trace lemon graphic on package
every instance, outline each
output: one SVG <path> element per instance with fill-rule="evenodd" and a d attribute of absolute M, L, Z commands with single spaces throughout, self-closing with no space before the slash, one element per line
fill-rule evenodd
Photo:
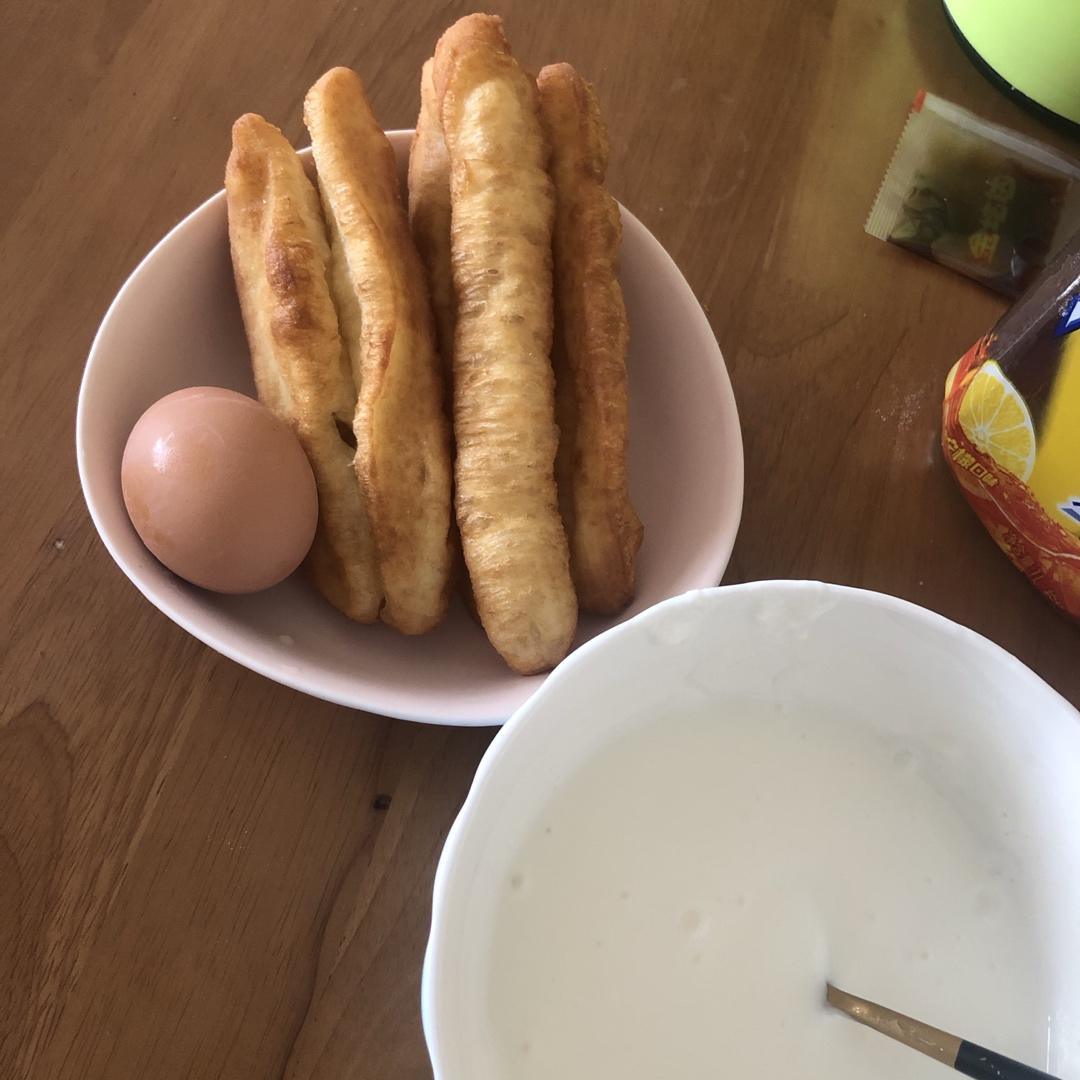
<path fill-rule="evenodd" d="M 1036 455 L 1036 437 L 1030 413 L 1024 400 L 1004 374 L 997 362 L 990 359 L 981 366 L 966 389 L 959 411 L 959 422 L 968 439 L 981 451 L 989 455 L 997 465 L 1013 474 L 1022 481 L 1027 481 L 1033 471 Z"/>

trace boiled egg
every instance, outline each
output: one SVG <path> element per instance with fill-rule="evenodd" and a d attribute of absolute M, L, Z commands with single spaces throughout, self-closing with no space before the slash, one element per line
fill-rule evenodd
<path fill-rule="evenodd" d="M 278 584 L 299 566 L 312 544 L 318 515 L 316 486 L 308 459 L 292 430 L 255 399 L 229 389 L 203 386 L 184 389 L 165 396 L 147 409 L 132 429 L 122 458 L 121 477 L 124 502 L 135 530 L 151 552 L 172 572 L 197 586 L 223 593 L 250 593 Z"/>

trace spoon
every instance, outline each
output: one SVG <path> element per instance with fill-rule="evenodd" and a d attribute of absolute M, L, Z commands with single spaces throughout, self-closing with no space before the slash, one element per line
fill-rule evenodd
<path fill-rule="evenodd" d="M 913 1048 L 976 1080 L 1055 1080 L 1050 1074 L 1037 1070 L 924 1023 L 827 984 L 827 1001 L 832 1006 L 858 1022 Z"/>

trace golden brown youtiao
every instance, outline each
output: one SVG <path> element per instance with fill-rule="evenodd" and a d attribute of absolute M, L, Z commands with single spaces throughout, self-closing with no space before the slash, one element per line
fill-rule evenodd
<path fill-rule="evenodd" d="M 226 188 L 230 242 L 234 272 L 260 400 L 294 429 L 311 463 L 318 488 L 319 522 L 308 562 L 315 584 L 328 600 L 350 617 L 367 623 L 378 618 L 382 594 L 370 524 L 352 468 L 352 424 L 356 395 L 327 279 L 330 255 L 319 200 L 296 152 L 278 129 L 257 115 L 247 114 L 235 122 L 226 174 Z"/>
<path fill-rule="evenodd" d="M 570 548 L 571 572 L 582 608 L 607 615 L 623 610 L 634 596 L 635 560 L 644 532 L 630 500 L 627 463 L 628 442 L 627 319 L 617 272 L 622 228 L 617 204 L 604 186 L 608 152 L 607 135 L 592 88 L 568 63 L 543 67 L 537 79 L 541 118 L 551 146 L 550 172 L 555 185 L 556 213 L 553 241 L 556 321 L 553 351 L 560 439 L 556 468 L 560 500 Z"/>
<path fill-rule="evenodd" d="M 552 323 L 551 235 L 554 212 L 553 188 L 546 170 L 547 151 L 537 112 L 535 83 L 512 58 L 497 16 L 471 15 L 456 22 L 436 46 L 433 76 L 451 166 L 452 260 L 457 312 L 453 361 L 456 509 L 464 553 L 480 619 L 493 645 L 516 672 L 533 673 L 551 668 L 567 653 L 576 627 L 577 607 L 554 478 L 557 431 L 554 418 L 554 381 L 550 358 Z"/>
<path fill-rule="evenodd" d="M 455 311 L 450 247 L 451 209 L 448 153 L 442 130 L 432 77 L 433 59 L 423 64 L 421 79 L 421 104 L 410 152 L 408 175 L 409 218 L 416 246 L 426 270 L 435 320 L 439 349 L 442 358 L 448 394 L 452 383 L 452 365 Z"/>
<path fill-rule="evenodd" d="M 304 104 L 305 121 L 311 135 L 320 188 L 331 240 L 331 285 L 358 392 L 354 429 L 357 444 L 355 466 L 368 509 L 385 597 L 382 619 L 405 633 L 423 633 L 444 617 L 449 595 L 451 552 L 449 540 L 451 475 L 448 423 L 443 411 L 443 391 L 424 276 L 400 196 L 393 148 L 372 114 L 360 78 L 347 68 L 334 68 L 310 89 Z"/>
<path fill-rule="evenodd" d="M 449 160 L 433 83 L 433 58 L 423 64 L 421 79 L 421 106 L 410 151 L 408 178 L 409 216 L 415 242 L 426 270 L 443 370 L 447 410 L 452 415 L 453 378 L 452 371 L 456 302 L 453 283 L 450 246 L 451 214 Z M 455 522 L 452 529 L 453 568 L 452 575 L 471 614 L 478 619 L 461 549 L 461 541 Z"/>

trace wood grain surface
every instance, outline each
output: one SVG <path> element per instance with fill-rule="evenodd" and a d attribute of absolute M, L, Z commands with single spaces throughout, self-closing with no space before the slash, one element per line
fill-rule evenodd
<path fill-rule="evenodd" d="M 194 641 L 143 600 L 112 563 L 92 529 L 79 491 L 72 445 L 75 401 L 84 357 L 108 303 L 144 252 L 183 215 L 221 185 L 231 120 L 247 109 L 264 113 L 300 141 L 302 93 L 331 64 L 356 66 L 386 127 L 413 126 L 419 69 L 439 32 L 468 5 L 395 0 L 287 2 L 87 0 L 86 4 L 6 4 L 2 19 L 0 338 L 2 693 L 0 700 L 0 1076 L 41 1080 L 116 1078 L 408 1078 L 430 1076 L 419 1024 L 418 991 L 434 862 L 491 732 L 434 729 L 355 713 L 302 697 L 242 669 Z M 885 590 L 933 608 L 999 642 L 1080 704 L 1080 635 L 1004 560 L 961 498 L 937 451 L 942 382 L 949 365 L 1003 310 L 1003 301 L 968 281 L 865 236 L 861 227 L 915 91 L 923 85 L 992 118 L 1064 144 L 982 82 L 949 35 L 937 0 L 673 0 L 639 2 L 498 2 L 517 54 L 532 66 L 568 59 L 594 80 L 612 132 L 611 187 L 668 248 L 706 308 L 732 373 L 746 444 L 746 508 L 727 581 L 808 576 Z"/>

